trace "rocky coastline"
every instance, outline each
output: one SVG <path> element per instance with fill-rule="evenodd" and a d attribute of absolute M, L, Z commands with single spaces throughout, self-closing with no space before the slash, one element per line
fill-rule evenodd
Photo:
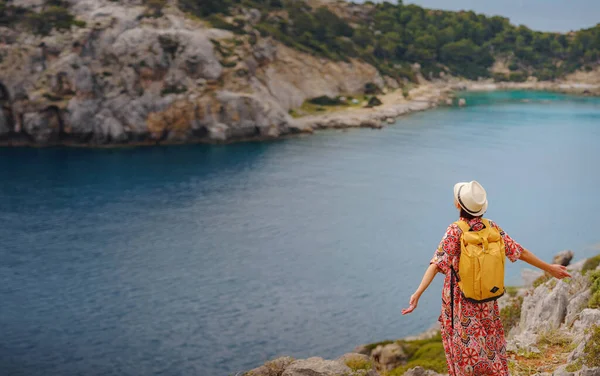
<path fill-rule="evenodd" d="M 443 105 L 457 105 L 453 92 L 463 90 L 500 90 L 504 89 L 549 90 L 588 95 L 600 95 L 600 70 L 573 74 L 558 82 L 495 83 L 488 81 L 466 81 L 446 75 L 436 80 L 425 80 L 417 63 L 411 67 L 416 83 L 387 76 L 368 63 L 352 58 L 342 61 L 333 61 L 291 48 L 257 31 L 255 27 L 261 18 L 255 9 L 244 9 L 234 17 L 246 24 L 243 34 L 217 28 L 180 10 L 173 2 L 166 2 L 159 14 L 150 14 L 145 1 L 75 0 L 65 2 L 78 23 L 67 30 L 53 30 L 46 35 L 0 26 L 0 146 L 52 146 L 59 145 L 94 147 L 194 143 L 224 143 L 254 140 L 270 140 L 292 135 L 312 133 L 317 130 L 365 127 L 377 129 L 394 122 L 402 115 Z M 356 96 L 360 104 L 340 111 L 311 114 L 294 119 L 289 112 L 300 108 L 308 99 L 322 97 Z M 365 102 L 365 94 L 377 95 L 383 104 L 368 109 Z M 26 8 L 39 9 L 41 1 L 20 0 L 14 3 Z"/>
<path fill-rule="evenodd" d="M 573 251 L 563 251 L 554 258 L 553 263 L 566 264 L 574 278 L 559 281 L 541 273 L 527 271 L 523 273 L 525 286 L 509 288 L 507 294 L 498 301 L 506 333 L 510 375 L 567 376 L 600 376 L 600 255 L 569 265 L 573 255 Z M 352 351 L 332 361 L 317 357 L 299 360 L 288 357 L 279 358 L 239 375 L 248 376 L 435 376 L 444 375 L 445 363 L 438 324 L 419 335 L 396 340 L 358 346 Z"/>

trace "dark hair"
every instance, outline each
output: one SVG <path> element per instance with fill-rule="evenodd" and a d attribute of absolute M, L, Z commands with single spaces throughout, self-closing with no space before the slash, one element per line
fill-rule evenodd
<path fill-rule="evenodd" d="M 471 220 L 475 218 L 481 218 L 482 216 L 483 215 L 477 216 L 475 216 L 470 214 L 461 207 L 460 210 L 460 217 L 467 219 L 467 220 Z"/>

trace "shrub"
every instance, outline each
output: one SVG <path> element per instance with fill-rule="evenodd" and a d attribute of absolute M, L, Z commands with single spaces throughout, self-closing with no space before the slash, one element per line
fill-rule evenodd
<path fill-rule="evenodd" d="M 525 82 L 527 79 L 527 74 L 526 74 L 522 72 L 511 72 L 509 76 L 509 81 L 514 82 Z"/>
<path fill-rule="evenodd" d="M 538 345 L 545 346 L 557 346 L 564 347 L 570 345 L 572 341 L 572 339 L 564 333 L 556 329 L 550 329 L 545 331 L 544 331 L 539 334 L 537 340 Z"/>
<path fill-rule="evenodd" d="M 519 288 L 514 286 L 506 286 L 506 293 L 507 293 L 509 297 L 516 297 L 516 296 L 518 292 Z"/>
<path fill-rule="evenodd" d="M 71 28 L 71 26 L 84 27 L 86 22 L 82 21 L 76 20 L 74 16 L 65 8 L 57 6 L 51 6 L 39 13 L 32 12 L 27 15 L 25 19 L 26 24 L 33 33 L 41 35 L 48 35 L 53 29 L 62 30 L 67 30 Z"/>
<path fill-rule="evenodd" d="M 373 107 L 380 106 L 383 104 L 379 98 L 375 96 L 372 96 L 368 102 L 367 107 L 371 108 Z"/>
<path fill-rule="evenodd" d="M 309 103 L 322 106 L 334 106 L 342 104 L 342 102 L 338 99 L 340 98 L 333 98 L 326 96 L 322 96 L 314 98 L 308 100 Z"/>
<path fill-rule="evenodd" d="M 368 95 L 376 95 L 381 93 L 381 91 L 379 87 L 373 83 L 371 82 L 365 84 L 364 93 Z"/>
<path fill-rule="evenodd" d="M 582 268 L 582 273 L 584 273 L 590 270 L 595 270 L 600 264 L 600 255 L 598 255 L 587 259 L 584 264 Z"/>
<path fill-rule="evenodd" d="M 544 273 L 544 274 L 536 279 L 533 283 L 533 287 L 536 288 L 541 285 L 545 283 L 552 278 L 549 274 Z"/>
<path fill-rule="evenodd" d="M 582 369 L 582 361 L 581 359 L 577 359 L 575 362 L 568 364 L 566 368 L 564 369 L 568 372 L 576 372 Z"/>
<path fill-rule="evenodd" d="M 507 75 L 503 73 L 494 73 L 493 76 L 492 76 L 495 82 L 504 82 L 508 81 Z"/>
<path fill-rule="evenodd" d="M 501 309 L 500 316 L 505 332 L 508 333 L 511 329 L 517 325 L 520 319 L 521 312 L 521 308 L 523 301 L 523 297 L 512 298 L 508 305 Z"/>
<path fill-rule="evenodd" d="M 148 15 L 152 17 L 159 17 L 163 15 L 162 10 L 167 3 L 167 0 L 145 0 L 144 3 L 147 6 L 148 10 Z"/>
<path fill-rule="evenodd" d="M 345 363 L 348 367 L 354 371 L 361 370 L 368 370 L 372 369 L 372 362 L 356 357 L 357 358 L 352 358 L 345 361 Z"/>
<path fill-rule="evenodd" d="M 388 376 L 398 376 L 402 375 L 408 370 L 415 367 L 420 366 L 426 369 L 429 369 L 442 374 L 448 372 L 445 354 L 440 333 L 434 337 L 429 339 L 413 341 L 399 341 L 408 357 L 408 362 L 404 365 L 396 368 L 388 373 Z"/>
<path fill-rule="evenodd" d="M 594 271 L 588 274 L 588 278 L 590 279 L 591 285 L 591 296 L 587 306 L 590 308 L 600 308 L 600 271 Z"/>
<path fill-rule="evenodd" d="M 584 348 L 585 362 L 588 367 L 600 367 L 600 325 L 594 325 L 591 329 L 592 334 L 589 340 L 586 344 Z"/>

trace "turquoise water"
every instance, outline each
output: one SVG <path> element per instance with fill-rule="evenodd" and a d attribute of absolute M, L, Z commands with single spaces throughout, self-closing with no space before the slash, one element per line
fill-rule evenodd
<path fill-rule="evenodd" d="M 487 188 L 490 200 L 488 216 L 498 222 L 510 235 L 547 261 L 558 251 L 569 248 L 580 258 L 597 253 L 600 171 L 600 100 L 543 93 L 511 93 L 467 94 L 468 108 L 440 109 L 404 117 L 397 125 L 378 131 L 325 132 L 312 136 L 267 143 L 98 150 L 68 149 L 0 149 L 0 239 L 0 328 L 0 374 L 18 375 L 227 375 L 254 367 L 277 355 L 337 357 L 359 344 L 413 334 L 429 327 L 439 316 L 441 278 L 424 294 L 416 313 L 402 318 L 400 312 L 418 283 L 446 227 L 458 216 L 452 204 L 452 186 L 456 181 L 477 179 Z M 508 283 L 519 284 L 523 262 L 507 266 Z"/>

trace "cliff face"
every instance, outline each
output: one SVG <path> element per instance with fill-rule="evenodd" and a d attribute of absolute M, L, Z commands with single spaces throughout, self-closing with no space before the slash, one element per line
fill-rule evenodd
<path fill-rule="evenodd" d="M 148 142 L 209 142 L 256 138 L 270 138 L 292 133 L 310 131 L 309 127 L 296 123 L 286 112 L 291 108 L 300 106 L 308 97 L 361 92 L 369 81 L 383 88 L 384 81 L 375 68 L 360 61 L 336 62 L 318 58 L 286 47 L 255 32 L 238 35 L 229 31 L 210 28 L 200 20 L 191 18 L 172 4 L 164 8 L 161 16 L 149 15 L 147 7 L 139 1 L 73 0 L 69 10 L 86 25 L 63 32 L 53 31 L 45 37 L 0 26 L 0 141 L 4 144 L 102 144 Z M 39 9 L 41 1 L 14 1 L 15 5 Z M 250 11 L 243 16 L 250 25 L 257 15 Z M 398 85 L 394 81 L 388 80 L 389 85 Z"/>

